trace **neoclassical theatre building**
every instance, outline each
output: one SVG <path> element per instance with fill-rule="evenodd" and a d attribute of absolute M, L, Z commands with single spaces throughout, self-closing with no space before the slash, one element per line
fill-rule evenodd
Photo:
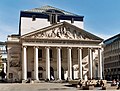
<path fill-rule="evenodd" d="M 37 80 L 47 79 L 52 80 L 62 80 L 83 79 L 90 79 L 97 78 L 102 79 L 102 48 L 100 44 L 103 40 L 97 36 L 88 32 L 84 30 L 84 24 L 83 19 L 84 17 L 53 7 L 49 6 L 43 6 L 43 7 L 26 10 L 20 12 L 19 30 L 19 34 L 9 35 L 7 39 L 7 46 L 8 58 L 7 79 L 10 80 L 14 81 L 18 80 L 18 81 L 30 79 Z"/>

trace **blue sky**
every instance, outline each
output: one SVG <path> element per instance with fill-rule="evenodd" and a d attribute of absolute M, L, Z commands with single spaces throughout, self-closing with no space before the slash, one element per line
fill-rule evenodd
<path fill-rule="evenodd" d="M 84 26 L 85 30 L 98 36 L 104 39 L 106 39 L 119 33 L 120 33 L 120 0 L 1 0 L 0 3 L 0 41 L 4 41 L 3 42 L 7 40 L 7 36 L 13 34 L 18 34 L 18 32 L 19 26 L 18 28 L 19 23 L 19 19 L 20 11 L 22 10 L 26 10 L 34 8 L 37 8 L 45 5 L 49 5 L 58 8 L 80 15 L 84 16 Z"/>

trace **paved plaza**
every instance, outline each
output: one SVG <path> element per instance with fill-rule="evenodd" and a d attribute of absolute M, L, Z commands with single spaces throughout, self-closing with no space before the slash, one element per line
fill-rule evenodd
<path fill-rule="evenodd" d="M 67 83 L 51 83 L 44 82 L 40 83 L 0 83 L 0 91 L 83 91 L 78 88 L 72 86 Z M 110 84 L 107 84 L 107 90 L 110 91 L 115 91 L 117 87 L 116 86 L 112 87 L 111 88 Z M 101 89 L 96 87 L 93 89 L 96 90 L 101 91 L 97 89 Z"/>

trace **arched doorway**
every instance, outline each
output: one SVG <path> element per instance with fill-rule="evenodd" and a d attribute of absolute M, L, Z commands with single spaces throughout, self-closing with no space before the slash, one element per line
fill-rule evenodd
<path fill-rule="evenodd" d="M 51 66 L 50 69 L 50 80 L 54 80 L 54 70 Z"/>
<path fill-rule="evenodd" d="M 65 80 L 64 77 L 64 70 L 62 66 L 61 69 L 61 79 L 64 80 Z"/>

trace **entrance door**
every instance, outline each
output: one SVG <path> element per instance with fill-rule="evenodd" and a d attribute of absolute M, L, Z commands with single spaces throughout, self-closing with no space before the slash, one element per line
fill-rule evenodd
<path fill-rule="evenodd" d="M 64 70 L 62 66 L 61 69 L 61 79 L 64 80 L 65 80 L 64 77 Z"/>
<path fill-rule="evenodd" d="M 39 72 L 38 75 L 39 79 L 43 79 L 43 68 L 42 67 L 38 67 Z"/>
<path fill-rule="evenodd" d="M 54 80 L 54 70 L 51 66 L 50 69 L 50 80 Z"/>
<path fill-rule="evenodd" d="M 27 73 L 27 78 L 31 78 L 32 76 L 30 71 L 28 72 Z"/>
<path fill-rule="evenodd" d="M 72 66 L 72 78 L 74 81 L 74 68 Z"/>

